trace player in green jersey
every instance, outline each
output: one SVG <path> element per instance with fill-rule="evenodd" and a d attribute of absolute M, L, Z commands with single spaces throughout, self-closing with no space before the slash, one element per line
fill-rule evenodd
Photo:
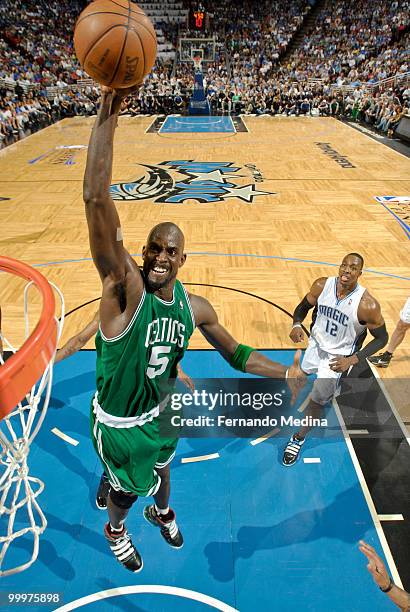
<path fill-rule="evenodd" d="M 96 338 L 97 360 L 97 390 L 92 402 L 91 425 L 93 443 L 110 480 L 111 488 L 107 501 L 109 522 L 105 525 L 105 536 L 115 557 L 126 568 L 134 572 L 142 570 L 142 560 L 124 525 L 127 514 L 138 496 L 154 496 L 155 503 L 144 508 L 144 516 L 152 524 L 160 528 L 161 534 L 172 547 L 180 548 L 183 543 L 182 534 L 176 523 L 175 514 L 169 507 L 170 483 L 170 463 L 175 453 L 177 439 L 165 439 L 160 436 L 160 424 L 168 399 L 163 390 L 168 380 L 176 378 L 177 364 L 181 360 L 195 326 L 235 369 L 272 378 L 287 378 L 293 394 L 304 384 L 305 376 L 300 368 L 300 350 L 296 353 L 294 363 L 289 369 L 270 360 L 250 347 L 238 343 L 219 322 L 215 310 L 205 298 L 187 293 L 176 277 L 185 260 L 183 232 L 173 223 L 160 223 L 151 230 L 142 252 L 143 263 L 142 272 L 124 247 L 120 220 L 110 193 L 114 133 L 122 100 L 131 91 L 103 88 L 100 106 L 89 144 L 83 191 L 92 257 L 102 280 L 102 296 L 99 315 L 101 326 Z"/>
<path fill-rule="evenodd" d="M 83 329 L 73 336 L 69 338 L 65 344 L 57 351 L 54 363 L 57 363 L 71 356 L 80 350 L 91 338 L 97 334 L 99 325 L 99 311 L 97 311 L 92 320 L 87 323 Z M 111 486 L 108 477 L 104 469 L 96 494 L 96 504 L 98 508 L 104 510 L 107 506 L 107 499 Z M 189 390 L 194 391 L 195 386 L 192 380 L 183 370 L 179 362 L 177 365 L 177 374 L 178 380 L 182 382 Z M 0 353 L 1 358 L 1 350 Z"/>

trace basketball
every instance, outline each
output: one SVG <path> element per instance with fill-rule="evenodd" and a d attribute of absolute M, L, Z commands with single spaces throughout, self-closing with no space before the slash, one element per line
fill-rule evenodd
<path fill-rule="evenodd" d="M 82 11 L 76 23 L 74 33 L 74 45 L 77 57 L 85 71 L 100 84 L 114 88 L 125 88 L 130 87 L 141 82 L 150 71 L 155 62 L 157 47 L 156 35 L 152 22 L 138 5 L 128 0 L 95 0 Z"/>

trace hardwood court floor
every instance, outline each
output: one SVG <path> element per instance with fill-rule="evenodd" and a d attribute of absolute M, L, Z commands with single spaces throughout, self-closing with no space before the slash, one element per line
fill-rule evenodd
<path fill-rule="evenodd" d="M 140 166 L 169 163 L 162 167 L 174 181 L 183 182 L 187 194 L 194 195 L 190 180 L 213 180 L 214 191 L 205 182 L 202 190 L 209 199 L 212 191 L 220 201 L 201 203 L 192 198 L 176 204 L 145 199 L 117 202 L 123 228 L 125 245 L 132 254 L 139 254 L 150 227 L 159 221 L 170 220 L 179 223 L 186 235 L 188 258 L 179 278 L 212 301 L 223 323 L 243 342 L 263 348 L 292 348 L 288 335 L 291 321 L 285 313 L 258 298 L 266 299 L 291 313 L 316 277 L 337 274 L 337 265 L 346 253 L 354 250 L 364 255 L 366 270 L 361 281 L 380 302 L 389 330 L 393 330 L 405 299 L 409 296 L 410 271 L 409 238 L 397 219 L 373 198 L 383 195 L 410 196 L 410 160 L 332 118 L 294 118 L 244 117 L 249 133 L 227 134 L 166 134 L 146 133 L 154 118 L 120 118 L 115 141 L 113 183 L 153 180 L 153 169 Z M 63 290 L 68 311 L 100 296 L 100 282 L 90 257 L 82 194 L 82 181 L 88 140 L 93 118 L 66 119 L 0 152 L 0 197 L 11 199 L 0 201 L 1 253 L 41 266 L 40 270 Z M 18 344 L 22 337 L 20 284 L 3 275 L 0 279 L 0 300 L 5 334 Z M 387 372 L 388 379 L 403 377 L 409 372 L 410 344 L 409 334 Z M 68 316 L 62 341 L 81 328 L 97 307 L 93 303 Z M 182 167 L 182 161 L 231 163 L 231 170 L 223 165 L 208 177 L 205 167 Z M 401 392 L 400 408 L 405 417 L 410 415 L 409 396 Z M 190 347 L 201 348 L 207 344 L 196 331 Z M 174 185 L 155 199 L 167 199 Z M 219 287 L 195 286 L 195 282 Z M 252 297 L 231 289 L 250 292 Z"/>

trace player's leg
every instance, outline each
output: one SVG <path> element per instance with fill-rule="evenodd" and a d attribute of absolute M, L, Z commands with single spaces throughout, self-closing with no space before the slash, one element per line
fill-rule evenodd
<path fill-rule="evenodd" d="M 107 507 L 107 500 L 111 487 L 108 477 L 105 471 L 103 471 L 96 494 L 96 504 L 99 509 L 105 510 Z"/>
<path fill-rule="evenodd" d="M 318 368 L 317 377 L 314 383 L 309 403 L 304 414 L 304 416 L 308 417 L 308 423 L 315 419 L 320 419 L 323 414 L 324 407 L 333 397 L 338 386 L 341 375 L 330 370 L 328 366 L 328 358 L 326 357 L 325 363 L 321 363 Z M 314 426 L 307 424 L 299 429 L 296 436 L 300 439 L 304 439 Z"/>
<path fill-rule="evenodd" d="M 108 526 L 110 531 L 114 533 L 123 531 L 125 520 L 132 506 L 137 500 L 139 496 L 129 493 L 125 493 L 121 491 L 116 491 L 115 489 L 111 488 L 110 492 L 107 498 L 107 509 L 109 520 Z"/>
<path fill-rule="evenodd" d="M 315 373 L 317 374 L 307 408 L 304 412 L 304 417 L 312 417 L 307 419 L 308 424 L 313 419 L 321 419 L 324 407 L 333 396 L 338 383 L 339 375 L 331 370 L 328 363 L 329 359 L 328 354 L 320 349 L 314 341 L 310 342 L 301 365 L 302 370 L 308 374 Z M 292 435 L 284 451 L 283 458 L 283 465 L 288 466 L 294 465 L 299 458 L 306 436 L 313 427 L 307 424 Z"/>
<path fill-rule="evenodd" d="M 301 369 L 308 375 L 316 373 L 319 362 L 318 347 L 314 339 L 310 338 L 309 343 L 304 355 L 301 365 Z M 296 431 L 291 437 L 284 450 L 282 461 L 283 465 L 288 466 L 293 465 L 297 460 L 300 454 L 302 446 L 304 442 L 304 438 L 299 438 Z"/>
<path fill-rule="evenodd" d="M 175 455 L 175 451 L 177 443 L 177 439 L 171 439 L 163 442 L 160 450 L 155 468 L 161 479 L 161 483 L 157 493 L 153 495 L 155 503 L 144 508 L 144 518 L 153 525 L 160 528 L 160 532 L 162 536 L 169 545 L 175 548 L 181 548 L 183 545 L 183 536 L 176 522 L 176 516 L 174 511 L 169 507 L 170 489 L 170 464 Z"/>
<path fill-rule="evenodd" d="M 308 423 L 313 419 L 318 419 L 322 418 L 324 406 L 333 395 L 335 385 L 332 385 L 332 391 L 330 395 L 322 390 L 318 390 L 318 383 L 323 382 L 323 379 L 318 379 L 314 382 L 312 394 L 307 407 L 303 414 L 303 417 L 312 417 L 307 419 Z M 283 457 L 283 465 L 290 466 L 296 463 L 300 455 L 306 436 L 312 428 L 312 426 L 308 425 L 303 426 L 296 432 L 292 435 L 285 449 Z"/>
<path fill-rule="evenodd" d="M 111 488 L 107 500 L 107 509 L 109 518 L 109 522 L 105 525 L 104 533 L 111 550 L 118 561 L 127 569 L 135 573 L 141 571 L 143 564 L 142 558 L 133 543 L 124 523 L 130 509 L 137 499 L 136 495 L 124 493 Z"/>
<path fill-rule="evenodd" d="M 393 356 L 393 354 L 396 349 L 402 342 L 410 326 L 410 297 L 406 302 L 400 313 L 400 318 L 393 333 L 390 338 L 389 343 L 386 350 L 378 355 L 372 356 L 368 360 L 378 367 L 384 368 L 388 367 Z"/>
<path fill-rule="evenodd" d="M 170 488 L 170 464 L 168 463 L 165 467 L 159 468 L 157 467 L 156 469 L 161 478 L 161 484 L 159 488 L 157 493 L 153 496 L 157 507 L 162 514 L 166 514 L 166 510 L 169 508 Z"/>
<path fill-rule="evenodd" d="M 410 327 L 410 323 L 404 322 L 401 320 L 399 320 L 388 344 L 387 351 L 392 356 L 397 347 L 402 343 L 407 332 Z"/>
<path fill-rule="evenodd" d="M 160 478 L 153 470 L 157 454 L 157 444 L 153 442 L 151 432 L 146 432 L 142 427 L 124 428 L 115 428 L 99 423 L 92 413 L 91 418 L 91 427 L 93 444 L 101 460 L 109 480 L 111 488 L 107 501 L 107 508 L 109 520 L 104 529 L 104 533 L 111 550 L 118 561 L 127 569 L 134 572 L 141 571 L 143 564 L 141 557 L 133 544 L 124 523 L 130 509 L 137 499 L 138 495 L 146 496 L 154 494 L 160 486 Z"/>

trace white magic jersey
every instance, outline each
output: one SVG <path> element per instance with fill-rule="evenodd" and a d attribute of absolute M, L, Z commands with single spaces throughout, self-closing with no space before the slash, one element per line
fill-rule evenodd
<path fill-rule="evenodd" d="M 341 299 L 337 298 L 336 288 L 337 284 L 337 277 L 329 277 L 326 282 L 323 290 L 318 299 L 317 306 L 317 316 L 311 334 L 318 344 L 321 349 L 330 353 L 338 355 L 351 355 L 355 350 L 355 346 L 359 337 L 366 331 L 366 326 L 360 324 L 357 317 L 357 312 L 359 304 L 365 290 L 361 285 L 357 284 L 351 293 Z"/>

